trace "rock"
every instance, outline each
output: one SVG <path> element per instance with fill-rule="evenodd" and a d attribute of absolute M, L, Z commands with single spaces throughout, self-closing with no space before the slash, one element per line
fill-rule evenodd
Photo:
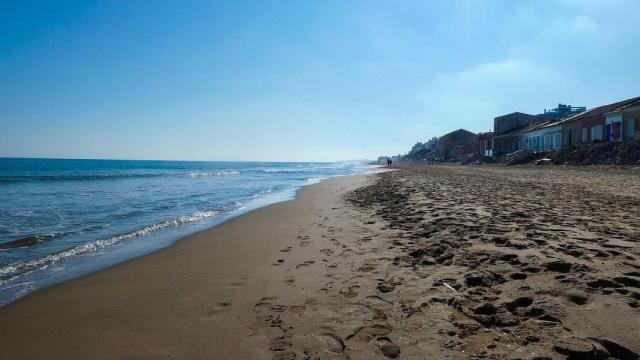
<path fill-rule="evenodd" d="M 393 344 L 386 344 L 381 347 L 382 352 L 386 357 L 394 359 L 398 357 L 400 353 L 400 349 L 397 345 Z"/>
<path fill-rule="evenodd" d="M 582 291 L 578 290 L 570 290 L 565 293 L 565 297 L 570 301 L 574 303 L 579 305 L 583 305 L 587 303 L 588 301 L 588 294 Z"/>
<path fill-rule="evenodd" d="M 609 354 L 601 345 L 584 340 L 573 338 L 568 338 L 557 341 L 553 348 L 557 352 L 561 354 L 566 355 L 568 359 L 583 360 L 601 360 L 609 358 Z"/>

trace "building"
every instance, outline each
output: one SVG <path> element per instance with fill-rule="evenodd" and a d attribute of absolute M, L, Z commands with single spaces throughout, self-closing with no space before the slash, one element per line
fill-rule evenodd
<path fill-rule="evenodd" d="M 475 141 L 473 150 L 474 154 L 484 157 L 493 157 L 493 140 L 494 132 L 482 132 L 477 134 L 476 141 Z"/>
<path fill-rule="evenodd" d="M 435 152 L 436 150 L 436 146 L 438 139 L 437 137 L 433 137 L 433 138 L 426 142 L 417 142 L 411 149 L 408 154 L 409 155 L 415 154 L 421 152 Z"/>
<path fill-rule="evenodd" d="M 523 149 L 534 152 L 541 152 L 556 151 L 562 149 L 562 127 L 556 120 L 549 120 L 535 125 L 534 125 L 522 131 L 522 136 L 524 145 Z"/>
<path fill-rule="evenodd" d="M 617 108 L 605 114 L 605 126 L 604 131 L 606 141 L 619 141 L 624 142 L 632 140 L 640 140 L 640 98 Z"/>
<path fill-rule="evenodd" d="M 551 120 L 559 120 L 571 116 L 581 113 L 586 111 L 586 107 L 576 107 L 559 103 L 558 107 L 549 110 L 545 109 L 543 114 L 539 114 L 536 116 Z"/>
<path fill-rule="evenodd" d="M 521 134 L 522 130 L 545 121 L 546 119 L 532 115 L 519 112 L 515 112 L 510 114 L 505 115 L 494 118 L 494 131 L 493 142 L 491 147 L 493 156 L 499 156 L 519 150 L 523 149 L 524 145 Z"/>
<path fill-rule="evenodd" d="M 438 139 L 436 147 L 436 158 L 442 160 L 460 160 L 460 152 L 467 151 L 464 146 L 470 145 L 471 147 L 475 140 L 477 135 L 474 133 L 463 129 L 459 129 L 442 136 Z M 457 146 L 459 150 L 455 150 Z"/>
<path fill-rule="evenodd" d="M 640 100 L 640 96 L 618 102 L 600 106 L 570 117 L 560 121 L 563 147 L 587 143 L 603 141 L 621 141 L 628 138 L 630 124 L 627 126 L 625 135 L 624 131 L 624 124 L 628 124 L 632 122 L 628 120 L 623 124 L 624 117 L 622 114 L 625 109 L 634 109 Z M 634 110 L 628 110 L 627 119 L 634 119 L 633 132 L 635 132 L 635 125 Z"/>

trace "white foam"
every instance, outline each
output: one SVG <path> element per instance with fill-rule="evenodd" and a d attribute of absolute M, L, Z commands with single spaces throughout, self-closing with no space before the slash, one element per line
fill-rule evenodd
<path fill-rule="evenodd" d="M 255 194 L 254 197 L 259 197 L 264 196 L 272 192 L 272 187 L 270 186 L 267 188 L 269 189 L 263 190 Z"/>
<path fill-rule="evenodd" d="M 220 172 L 211 173 L 195 172 L 190 174 L 191 177 L 200 177 L 219 176 L 228 176 L 237 175 L 240 173 L 237 171 L 218 171 Z"/>
<path fill-rule="evenodd" d="M 118 243 L 122 241 L 137 237 L 144 236 L 156 231 L 188 224 L 200 221 L 216 215 L 220 212 L 213 210 L 199 212 L 147 226 L 141 229 L 128 233 L 83 244 L 57 253 L 51 254 L 32 260 L 25 262 L 18 262 L 0 267 L 0 285 L 33 271 L 43 269 L 50 265 L 66 258 L 98 250 Z M 236 202 L 232 208 L 237 209 L 243 205 Z"/>

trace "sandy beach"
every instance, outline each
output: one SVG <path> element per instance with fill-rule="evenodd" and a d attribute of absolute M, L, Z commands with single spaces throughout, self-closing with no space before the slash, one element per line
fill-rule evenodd
<path fill-rule="evenodd" d="M 0 310 L 0 346 L 3 359 L 111 359 L 115 358 L 242 359 L 608 359 L 637 359 L 640 347 L 640 170 L 596 167 L 410 166 L 383 173 L 337 177 L 302 189 L 295 200 L 268 206 L 184 239 L 162 251 L 32 294 Z"/>

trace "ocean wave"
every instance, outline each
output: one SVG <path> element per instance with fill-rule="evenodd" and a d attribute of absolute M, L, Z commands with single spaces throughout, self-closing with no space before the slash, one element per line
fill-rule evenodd
<path fill-rule="evenodd" d="M 272 188 L 270 185 L 267 189 L 260 191 L 252 196 L 255 198 L 260 197 L 268 194 L 272 192 Z"/>
<path fill-rule="evenodd" d="M 245 171 L 248 173 L 269 174 L 300 174 L 321 171 L 317 169 L 307 169 L 301 168 L 299 169 L 254 169 Z"/>
<path fill-rule="evenodd" d="M 0 250 L 12 249 L 13 248 L 31 247 L 36 245 L 42 242 L 47 241 L 59 236 L 59 234 L 42 234 L 40 235 L 35 235 L 29 236 L 14 240 L 6 242 L 0 243 Z"/>
<path fill-rule="evenodd" d="M 161 174 L 70 174 L 68 175 L 31 175 L 9 176 L 0 176 L 0 183 L 22 182 L 33 181 L 79 181 L 102 180 L 133 178 L 151 178 L 164 176 Z"/>
<path fill-rule="evenodd" d="M 240 173 L 237 171 L 220 171 L 216 172 L 208 173 L 202 172 L 198 172 L 190 173 L 191 178 L 192 177 L 199 177 L 220 176 L 228 176 L 237 175 Z"/>
<path fill-rule="evenodd" d="M 173 228 L 197 222 L 219 214 L 218 210 L 209 210 L 207 211 L 197 212 L 184 216 L 154 224 L 145 227 L 131 232 L 110 237 L 110 238 L 93 241 L 35 259 L 30 261 L 18 262 L 6 265 L 0 266 L 0 285 L 26 274 L 30 273 L 36 270 L 43 269 L 61 260 L 86 253 L 98 250 L 121 242 L 130 239 L 147 235 L 153 232 L 169 228 Z M 235 203 L 227 209 L 228 210 L 236 209 L 240 208 L 243 204 Z"/>

